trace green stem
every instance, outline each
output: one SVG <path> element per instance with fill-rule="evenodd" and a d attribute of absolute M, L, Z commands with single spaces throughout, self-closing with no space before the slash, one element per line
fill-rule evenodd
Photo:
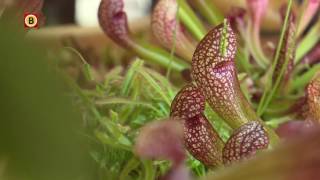
<path fill-rule="evenodd" d="M 265 127 L 267 132 L 269 136 L 269 148 L 273 149 L 277 145 L 279 141 L 279 137 L 278 136 L 275 132 L 271 127 L 264 123 L 264 127 Z"/>
<path fill-rule="evenodd" d="M 98 122 L 107 126 L 108 132 L 110 135 L 114 135 L 113 130 L 111 126 L 103 122 L 103 118 L 99 111 L 96 109 L 95 105 L 82 91 L 82 90 L 72 79 L 62 72 L 60 73 L 63 80 L 68 84 L 70 88 L 76 92 L 82 101 L 85 106 L 90 110 L 92 114 Z M 115 137 L 112 138 L 112 140 L 110 140 L 111 138 L 110 137 L 98 132 L 95 132 L 96 136 L 102 141 L 112 146 L 124 149 L 124 150 L 131 151 L 131 146 L 130 146 L 127 144 L 119 143 L 119 139 L 115 139 Z M 125 136 L 121 136 L 125 142 L 131 142 Z"/>
<path fill-rule="evenodd" d="M 171 57 L 170 53 L 160 48 L 140 43 L 140 44 L 135 43 L 131 45 L 132 49 L 137 55 L 146 60 L 148 60 L 152 62 L 153 64 L 160 65 L 166 68 L 170 68 L 175 71 L 181 71 L 189 67 L 189 65 L 181 59 L 175 56 Z"/>
<path fill-rule="evenodd" d="M 129 91 L 132 85 L 136 80 L 137 71 L 144 65 L 144 61 L 139 59 L 136 59 L 131 65 L 129 69 L 126 74 L 125 78 L 122 85 L 121 91 L 121 95 L 123 96 L 127 96 L 129 95 Z"/>
<path fill-rule="evenodd" d="M 254 27 L 252 24 L 252 22 L 249 22 L 249 27 L 247 32 L 248 46 L 249 47 L 254 58 L 257 63 L 261 68 L 266 69 L 268 64 L 270 63 L 270 62 L 266 56 L 264 54 L 261 45 L 259 31 L 261 29 L 254 29 Z"/>
<path fill-rule="evenodd" d="M 208 21 L 210 23 L 215 26 L 219 24 L 223 21 L 224 17 L 222 14 L 213 3 L 213 1 L 211 0 L 195 0 L 194 2 L 196 6 L 199 10 L 199 11 Z"/>
<path fill-rule="evenodd" d="M 150 74 L 144 71 L 140 71 L 142 70 L 138 71 L 138 73 L 140 73 L 145 80 L 153 87 L 155 91 L 159 93 L 160 97 L 161 96 L 168 106 L 170 106 L 171 102 L 171 101 L 170 97 L 167 96 L 161 87 Z"/>
<path fill-rule="evenodd" d="M 291 85 L 290 91 L 294 91 L 295 90 L 306 86 L 314 76 L 316 73 L 320 71 L 320 64 L 318 64 L 316 65 L 311 68 L 305 73 L 299 77 L 297 77 L 292 83 L 292 87 Z"/>
<path fill-rule="evenodd" d="M 145 180 L 151 180 L 155 179 L 155 172 L 153 166 L 153 162 L 150 160 L 144 160 L 143 163 L 145 171 Z"/>
<path fill-rule="evenodd" d="M 93 102 L 83 93 L 81 88 L 67 75 L 62 72 L 61 71 L 61 76 L 64 81 L 65 79 L 65 81 L 70 88 L 77 93 L 80 98 L 85 106 L 90 110 L 92 114 L 96 119 L 98 122 L 101 121 L 102 117 L 100 113 L 96 108 Z"/>
<path fill-rule="evenodd" d="M 136 157 L 132 157 L 129 161 L 125 166 L 121 172 L 119 179 L 120 180 L 127 180 L 128 178 L 129 173 L 133 170 L 137 168 L 140 164 L 140 162 Z"/>
<path fill-rule="evenodd" d="M 295 62 L 295 64 L 298 64 L 309 51 L 317 44 L 320 39 L 320 22 L 317 23 L 317 24 L 312 27 L 312 28 L 302 40 L 299 44 L 297 48 Z"/>
<path fill-rule="evenodd" d="M 256 52 L 259 59 L 258 61 L 262 61 L 261 62 L 266 69 L 267 65 L 271 64 L 270 63 L 269 59 L 266 57 L 262 49 L 260 39 L 256 38 L 255 39 L 253 42 L 253 50 Z"/>
<path fill-rule="evenodd" d="M 249 75 L 253 74 L 251 72 L 252 67 L 249 61 L 248 60 L 248 59 L 244 53 L 243 49 L 242 48 L 238 48 L 236 55 L 237 63 L 238 61 L 240 65 L 247 74 Z"/>
<path fill-rule="evenodd" d="M 266 124 L 274 128 L 277 128 L 280 124 L 290 121 L 292 121 L 292 117 L 288 116 L 286 116 L 284 117 L 272 119 L 271 120 L 266 122 Z"/>
<path fill-rule="evenodd" d="M 280 57 L 280 53 L 282 46 L 286 30 L 288 26 L 288 21 L 291 9 L 292 4 L 292 0 L 289 0 L 283 27 L 282 26 L 282 30 L 279 42 L 277 47 L 276 54 L 273 61 L 272 68 L 272 74 L 271 72 L 267 83 L 266 88 L 262 97 L 262 99 L 259 104 L 257 112 L 260 117 L 262 115 L 272 99 L 277 89 L 280 84 L 282 77 L 284 73 L 285 69 L 284 67 L 286 67 L 288 63 L 289 59 L 288 56 L 285 60 L 285 62 L 282 68 L 281 69 L 280 75 L 277 78 L 275 83 L 273 85 L 272 80 L 272 76 L 274 73 L 276 69 L 276 64 L 277 66 Z M 271 91 L 270 89 L 271 87 Z"/>
<path fill-rule="evenodd" d="M 181 21 L 189 30 L 198 41 L 200 41 L 205 35 L 207 31 L 206 29 L 191 8 L 186 2 L 185 0 L 178 0 L 179 7 L 178 15 L 181 20 Z"/>

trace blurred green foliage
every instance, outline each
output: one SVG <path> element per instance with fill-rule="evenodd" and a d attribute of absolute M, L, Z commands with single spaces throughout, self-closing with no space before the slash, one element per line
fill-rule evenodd
<path fill-rule="evenodd" d="M 63 87 L 59 78 L 53 69 L 49 66 L 45 54 L 45 50 L 35 46 L 33 42 L 26 42 L 24 39 L 24 32 L 19 32 L 8 23 L 1 21 L 0 26 L 0 141 L 0 179 L 17 180 L 79 180 L 94 179 L 93 162 L 88 150 L 88 144 L 83 136 L 84 132 L 83 125 L 79 111 L 73 107 L 69 97 L 65 96 Z M 21 22 L 21 29 L 24 27 Z"/>

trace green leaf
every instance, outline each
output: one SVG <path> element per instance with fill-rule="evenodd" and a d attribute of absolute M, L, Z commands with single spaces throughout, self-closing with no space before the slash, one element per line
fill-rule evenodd
<path fill-rule="evenodd" d="M 135 80 L 136 76 L 136 72 L 143 66 L 144 62 L 142 60 L 138 59 L 136 59 L 131 65 L 129 69 L 126 74 L 125 79 L 123 82 L 121 94 L 125 96 L 127 96 L 129 95 L 129 91 L 132 85 L 132 84 Z"/>
<path fill-rule="evenodd" d="M 295 53 L 293 49 L 292 44 L 294 44 L 294 40 L 291 41 L 293 42 L 286 42 L 286 40 L 289 41 L 291 39 L 287 36 L 291 36 L 290 26 L 289 21 L 290 16 L 291 12 L 292 0 L 289 0 L 283 27 L 282 28 L 281 34 L 274 58 L 272 66 L 272 73 L 270 73 L 270 77 L 269 78 L 261 100 L 258 107 L 257 112 L 260 117 L 264 112 L 277 91 L 279 87 L 280 83 L 287 68 L 288 63 L 290 59 L 291 53 Z M 280 67 L 276 67 L 280 64 L 283 65 Z M 276 73 L 279 75 L 275 76 L 275 74 Z M 295 37 L 292 38 L 295 39 Z"/>
<path fill-rule="evenodd" d="M 186 26 L 196 39 L 200 41 L 205 35 L 207 31 L 200 20 L 185 0 L 178 0 L 178 3 L 180 8 L 178 13 L 179 17 L 184 25 Z"/>
<path fill-rule="evenodd" d="M 85 77 L 88 81 L 90 81 L 94 80 L 94 77 L 92 72 L 93 72 L 92 68 L 91 68 L 90 64 L 86 63 L 83 65 L 83 70 Z"/>
<path fill-rule="evenodd" d="M 320 22 L 317 23 L 317 24 L 313 26 L 307 34 L 301 41 L 298 45 L 296 53 L 295 64 L 298 64 L 309 51 L 317 44 L 320 39 Z"/>
<path fill-rule="evenodd" d="M 218 8 L 217 8 L 212 0 L 195 0 L 194 2 L 196 7 L 199 9 L 199 13 L 200 13 L 207 19 L 209 23 L 213 25 L 217 25 L 221 23 L 222 22 L 224 17 L 223 15 Z"/>

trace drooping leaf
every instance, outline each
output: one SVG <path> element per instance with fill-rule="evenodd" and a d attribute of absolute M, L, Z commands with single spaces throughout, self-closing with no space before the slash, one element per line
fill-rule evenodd
<path fill-rule="evenodd" d="M 232 30 L 229 21 L 216 27 L 209 32 L 198 45 L 193 57 L 192 66 L 192 75 L 199 88 L 204 94 L 212 109 L 232 127 L 237 128 L 246 122 L 258 119 L 248 102 L 241 91 L 238 79 L 234 60 L 236 52 L 236 37 Z"/>
<path fill-rule="evenodd" d="M 316 122 L 320 123 L 320 74 L 318 73 L 315 77 L 309 84 L 306 88 L 306 93 L 308 112 L 307 110 L 306 118 Z"/>
<path fill-rule="evenodd" d="M 98 17 L 100 25 L 108 37 L 110 38 L 116 43 L 122 46 L 127 47 L 128 47 L 128 43 L 130 42 L 130 34 L 128 26 L 127 18 L 127 14 L 123 11 L 124 5 L 124 4 L 123 0 L 102 0 L 99 7 L 98 13 Z"/>
<path fill-rule="evenodd" d="M 185 145 L 188 150 L 194 157 L 200 161 L 205 165 L 209 167 L 213 167 L 221 165 L 222 161 L 222 148 L 224 144 L 221 139 L 208 120 L 203 114 L 198 115 L 184 121 L 185 141 Z"/>
<path fill-rule="evenodd" d="M 295 138 L 298 137 L 311 130 L 312 129 L 309 129 L 313 127 L 313 123 L 311 123 L 308 121 L 304 121 L 298 120 L 300 121 L 292 120 L 281 124 L 280 124 L 276 131 L 280 138 L 285 139 Z"/>
<path fill-rule="evenodd" d="M 223 162 L 226 164 L 230 164 L 250 157 L 256 154 L 257 151 L 263 149 L 267 148 L 269 143 L 269 138 L 267 133 L 263 126 L 263 125 L 258 122 L 250 122 L 242 126 L 234 132 L 227 142 L 223 150 Z"/>
<path fill-rule="evenodd" d="M 183 132 L 182 127 L 179 121 L 172 120 L 168 119 L 170 120 L 165 120 L 151 123 L 142 128 L 136 142 L 135 149 L 136 154 L 143 158 L 152 159 L 156 159 L 160 160 L 164 159 L 172 161 L 173 164 L 171 168 L 161 179 L 168 180 L 190 179 L 190 174 L 188 169 L 184 165 L 185 156 L 185 152 L 183 148 Z"/>
<path fill-rule="evenodd" d="M 189 84 L 182 89 L 176 96 L 171 106 L 171 116 L 176 118 L 180 118 L 183 122 L 184 126 L 184 142 L 186 147 L 191 154 L 197 159 L 207 166 L 213 167 L 222 164 L 222 153 L 223 143 L 219 136 L 215 131 L 210 123 L 207 119 L 204 114 L 205 98 L 199 89 L 192 84 Z"/>
<path fill-rule="evenodd" d="M 264 153 L 258 154 L 256 158 L 253 158 L 243 163 L 235 164 L 232 168 L 227 168 L 221 171 L 208 176 L 206 179 L 209 180 L 228 180 L 232 179 L 245 180 L 288 180 L 292 180 L 319 179 L 320 163 L 320 140 L 319 142 L 320 130 L 318 126 L 316 129 L 303 134 L 300 136 L 291 139 L 287 142 L 280 145 L 273 150 Z"/>
<path fill-rule="evenodd" d="M 152 19 L 151 26 L 153 34 L 162 45 L 168 49 L 172 49 L 175 46 L 177 54 L 178 54 L 186 59 L 191 61 L 192 57 L 192 52 L 194 51 L 195 47 L 191 41 L 190 41 L 186 35 L 185 27 L 180 23 L 177 18 L 178 8 L 178 4 L 176 0 L 160 0 L 157 4 L 152 14 Z"/>
<path fill-rule="evenodd" d="M 232 29 L 234 29 L 236 31 L 242 31 L 243 34 L 245 30 L 245 29 L 244 17 L 246 13 L 246 10 L 243 8 L 237 7 L 233 7 L 227 15 L 228 20 L 229 19 Z"/>
<path fill-rule="evenodd" d="M 101 27 L 107 36 L 113 40 L 114 42 L 127 49 L 131 50 L 135 53 L 140 57 L 154 64 L 160 65 L 164 67 L 169 67 L 176 71 L 180 71 L 186 68 L 187 64 L 180 59 L 174 56 L 164 50 L 157 47 L 151 46 L 150 44 L 146 45 L 142 43 L 138 43 L 133 40 L 130 36 L 130 31 L 128 26 L 127 13 L 123 10 L 124 6 L 123 0 L 102 0 L 99 7 L 98 16 L 99 22 Z"/>
<path fill-rule="evenodd" d="M 185 157 L 185 153 L 183 147 L 183 140 L 182 142 L 183 131 L 181 125 L 178 121 L 170 120 L 162 120 L 164 121 L 150 123 L 141 129 L 140 133 L 137 138 L 135 146 L 135 151 L 140 157 L 150 159 L 156 159 L 160 160 L 162 159 L 171 160 L 174 164 L 176 166 L 180 164 L 184 161 Z"/>
<path fill-rule="evenodd" d="M 247 3 L 247 7 L 249 12 L 253 27 L 254 32 L 256 33 L 260 33 L 260 28 L 262 20 L 263 17 L 267 9 L 267 8 L 269 1 L 270 0 L 247 0 L 246 3 Z"/>
<path fill-rule="evenodd" d="M 179 117 L 185 119 L 191 118 L 203 113 L 205 108 L 205 98 L 204 96 L 199 89 L 192 84 L 189 84 L 182 88 L 176 96 L 171 105 L 171 116 L 175 117 Z"/>
<path fill-rule="evenodd" d="M 246 0 L 247 7 L 250 18 L 248 29 L 247 40 L 248 38 L 248 46 L 252 55 L 256 61 L 262 68 L 266 68 L 266 67 L 270 62 L 269 60 L 264 53 L 261 43 L 260 32 L 262 20 L 266 12 L 268 6 L 269 0 Z"/>

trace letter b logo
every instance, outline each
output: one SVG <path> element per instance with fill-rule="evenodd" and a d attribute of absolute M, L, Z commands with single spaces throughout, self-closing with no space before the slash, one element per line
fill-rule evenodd
<path fill-rule="evenodd" d="M 25 28 L 38 28 L 38 16 L 35 14 L 25 14 L 24 18 L 24 22 Z"/>

